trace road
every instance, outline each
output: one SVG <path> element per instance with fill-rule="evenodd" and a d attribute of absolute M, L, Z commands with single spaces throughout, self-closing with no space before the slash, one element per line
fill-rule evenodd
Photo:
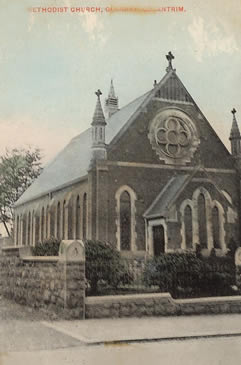
<path fill-rule="evenodd" d="M 175 339 L 152 341 L 147 341 L 115 344 L 107 343 L 98 345 L 84 342 L 76 335 L 76 328 L 81 327 L 81 323 L 72 323 L 75 331 L 71 332 L 71 323 L 66 327 L 65 331 L 61 331 L 62 321 L 52 322 L 43 314 L 12 303 L 1 298 L 0 303 L 0 365 L 24 365 L 28 364 L 51 365 L 55 364 L 88 365 L 137 365 L 167 364 L 172 365 L 241 365 L 241 337 L 239 333 L 207 338 L 185 339 L 179 340 Z M 219 317 L 227 322 L 236 322 L 241 318 L 236 315 L 224 317 Z M 138 319 L 125 319 L 122 323 L 127 326 Z M 140 326 L 147 324 L 148 319 L 139 319 Z M 185 317 L 186 325 L 190 325 L 190 317 Z M 86 320 L 82 327 L 83 332 L 86 332 Z M 174 323 L 181 319 L 177 317 L 172 319 Z M 92 321 L 89 326 L 96 326 L 96 322 Z M 122 320 L 116 320 L 119 327 Z M 200 316 L 200 324 L 205 318 Z M 98 336 L 101 336 L 100 328 L 98 328 Z M 149 318 L 154 324 L 155 318 Z M 171 318 L 164 321 L 172 321 Z M 115 322 L 111 321 L 112 327 Z"/>

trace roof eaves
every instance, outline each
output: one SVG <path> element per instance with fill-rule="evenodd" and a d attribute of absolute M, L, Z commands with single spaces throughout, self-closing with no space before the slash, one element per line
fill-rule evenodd
<path fill-rule="evenodd" d="M 82 181 L 86 180 L 88 177 L 88 175 L 85 175 L 78 178 L 61 185 L 57 186 L 53 189 L 49 190 L 47 190 L 39 194 L 32 197 L 32 198 L 21 201 L 21 197 L 20 196 L 19 200 L 15 203 L 14 208 L 20 207 L 22 205 L 26 205 L 24 204 L 32 202 L 36 200 L 37 200 L 42 197 L 58 191 L 67 187 L 75 184 Z"/>

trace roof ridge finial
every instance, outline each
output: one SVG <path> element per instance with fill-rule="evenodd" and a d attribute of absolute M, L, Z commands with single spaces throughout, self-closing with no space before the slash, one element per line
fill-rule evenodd
<path fill-rule="evenodd" d="M 166 56 L 167 61 L 168 59 L 168 67 L 166 69 L 167 72 L 171 71 L 175 71 L 177 70 L 173 69 L 172 63 L 172 59 L 173 61 L 175 57 L 174 56 L 170 50 Z"/>

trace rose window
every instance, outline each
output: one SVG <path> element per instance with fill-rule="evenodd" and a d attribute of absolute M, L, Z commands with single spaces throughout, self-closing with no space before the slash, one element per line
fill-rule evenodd
<path fill-rule="evenodd" d="M 153 148 L 159 156 L 161 160 L 171 164 L 178 163 L 183 163 L 190 162 L 192 156 L 200 142 L 197 133 L 196 127 L 190 118 L 183 112 L 177 109 L 165 109 L 157 115 L 151 123 L 148 137 L 149 138 Z"/>
<path fill-rule="evenodd" d="M 182 121 L 177 118 L 170 118 L 165 121 L 162 126 L 156 128 L 155 136 L 156 142 L 160 147 L 162 149 L 163 153 L 171 157 L 175 158 L 179 158 L 183 156 L 187 151 L 191 141 L 191 134 L 186 125 Z"/>

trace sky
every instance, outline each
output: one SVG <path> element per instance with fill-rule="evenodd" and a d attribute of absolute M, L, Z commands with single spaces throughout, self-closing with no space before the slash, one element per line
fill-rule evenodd
<path fill-rule="evenodd" d="M 190 0 L 148 0 L 45 0 L 0 0 L 1 9 L 0 16 L 0 154 L 7 148 L 30 146 L 39 147 L 42 151 L 44 164 L 50 160 L 75 136 L 90 126 L 96 102 L 95 90 L 101 89 L 103 102 L 108 93 L 111 78 L 113 78 L 115 90 L 121 107 L 152 88 L 154 79 L 158 81 L 165 75 L 167 63 L 165 55 L 171 50 L 175 57 L 173 64 L 180 78 L 225 145 L 229 148 L 229 136 L 232 120 L 231 110 L 234 106 L 237 111 L 237 119 L 241 127 L 241 38 L 240 25 L 241 2 L 237 0 L 222 1 L 218 0 L 202 1 Z M 142 12 L 143 8 L 161 8 L 169 6 L 184 7 L 185 12 Z M 49 13 L 35 12 L 37 7 L 67 7 L 67 12 Z M 103 12 L 71 12 L 71 8 L 101 7 Z M 127 6 L 139 9 L 138 11 L 106 12 L 106 7 L 119 8 Z"/>

